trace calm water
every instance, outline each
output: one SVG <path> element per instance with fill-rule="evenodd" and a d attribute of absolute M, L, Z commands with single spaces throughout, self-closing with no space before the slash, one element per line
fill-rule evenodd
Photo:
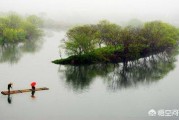
<path fill-rule="evenodd" d="M 172 119 L 176 119 L 178 118 L 166 117 L 149 117 L 147 113 L 151 109 L 159 110 L 162 109 L 179 109 L 179 93 L 178 95 L 179 88 L 178 86 L 179 82 L 178 75 L 179 67 L 178 56 L 176 56 L 174 60 L 171 56 L 166 56 L 162 54 L 154 57 L 154 59 L 148 57 L 146 63 L 142 60 L 137 63 L 130 63 L 129 68 L 123 68 L 122 64 L 112 65 L 78 66 L 80 67 L 58 65 L 52 64 L 51 61 L 59 57 L 59 45 L 62 39 L 65 35 L 65 31 L 59 31 L 45 30 L 46 35 L 42 39 L 31 42 L 24 45 L 14 46 L 9 46 L 5 48 L 1 48 L 0 59 L 0 90 L 6 90 L 8 82 L 14 82 L 13 89 L 20 89 L 29 88 L 32 81 L 37 81 L 37 87 L 49 87 L 50 91 L 41 91 L 35 93 L 35 98 L 31 98 L 31 93 L 18 94 L 9 96 L 11 101 L 8 100 L 8 96 L 0 95 L 0 119 L 3 120 L 76 120 L 117 120 L 121 119 L 126 120 L 135 120 Z M 63 53 L 62 57 L 66 57 Z"/>

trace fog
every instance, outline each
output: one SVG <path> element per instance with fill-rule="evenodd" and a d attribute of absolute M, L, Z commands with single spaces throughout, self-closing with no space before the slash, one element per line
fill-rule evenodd
<path fill-rule="evenodd" d="M 156 20 L 161 20 L 172 23 L 172 24 L 179 25 L 179 12 L 178 14 L 179 9 L 178 5 L 179 1 L 177 0 L 0 0 L 0 12 L 5 12 L 14 11 L 18 13 L 25 14 L 39 14 L 42 16 L 49 17 L 49 18 L 68 23 L 93 23 L 98 21 L 102 19 L 106 19 L 117 23 L 124 21 L 126 21 L 132 19 L 138 19 L 143 21 Z"/>
<path fill-rule="evenodd" d="M 173 111 L 179 109 L 179 94 L 177 94 L 179 82 L 178 78 L 179 64 L 179 57 L 177 54 L 176 59 L 169 55 L 165 54 L 158 55 L 146 58 L 147 62 L 142 59 L 138 61 L 130 62 L 130 66 L 124 67 L 120 64 L 113 65 L 109 64 L 101 65 L 100 64 L 88 66 L 65 66 L 52 64 L 52 61 L 61 57 L 66 59 L 67 55 L 64 49 L 64 38 L 68 29 L 72 25 L 88 23 L 95 23 L 102 19 L 106 19 L 112 22 L 121 24 L 133 19 L 138 19 L 143 21 L 158 20 L 162 20 L 179 26 L 179 0 L 0 0 L 0 14 L 6 13 L 11 11 L 16 12 L 22 15 L 27 15 L 32 14 L 39 15 L 47 20 L 50 19 L 49 25 L 53 27 L 53 20 L 59 24 L 54 24 L 59 29 L 49 29 L 45 27 L 43 29 L 44 35 L 38 39 L 30 40 L 24 43 L 0 46 L 0 87 L 1 91 L 6 90 L 9 82 L 13 82 L 13 90 L 18 90 L 30 88 L 30 83 L 34 80 L 37 84 L 37 88 L 42 87 L 48 87 L 49 91 L 39 91 L 35 93 L 35 97 L 31 97 L 31 93 L 17 94 L 5 96 L 3 95 L 0 96 L 0 120 L 148 120 L 155 119 L 166 120 L 177 119 L 179 116 L 161 116 L 149 117 L 147 113 L 150 109 L 154 109 L 160 111 L 164 109 Z M 65 25 L 69 25 L 64 29 L 60 28 Z"/>

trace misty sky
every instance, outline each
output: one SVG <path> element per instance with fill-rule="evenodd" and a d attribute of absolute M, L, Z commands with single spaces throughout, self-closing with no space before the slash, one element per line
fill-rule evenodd
<path fill-rule="evenodd" d="M 26 14 L 39 14 L 63 21 L 74 23 L 87 22 L 94 22 L 98 21 L 102 19 L 107 19 L 113 22 L 123 21 L 136 18 L 136 19 L 145 20 L 158 20 L 158 19 L 170 22 L 175 24 L 179 24 L 179 1 L 177 0 L 0 0 L 0 11 L 2 12 L 15 11 L 19 13 Z"/>

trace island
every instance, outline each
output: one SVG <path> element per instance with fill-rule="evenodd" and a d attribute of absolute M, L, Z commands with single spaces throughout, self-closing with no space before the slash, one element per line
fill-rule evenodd
<path fill-rule="evenodd" d="M 67 38 L 64 45 L 66 52 L 70 57 L 58 59 L 51 62 L 57 64 L 82 65 L 86 64 L 109 63 L 115 63 L 122 62 L 126 64 L 130 61 L 138 59 L 169 50 L 173 49 L 178 48 L 179 38 L 179 29 L 172 25 L 161 21 L 153 21 L 142 23 L 136 26 L 121 26 L 110 22 L 105 20 L 104 20 L 96 24 L 88 24 L 74 27 L 67 31 Z"/>

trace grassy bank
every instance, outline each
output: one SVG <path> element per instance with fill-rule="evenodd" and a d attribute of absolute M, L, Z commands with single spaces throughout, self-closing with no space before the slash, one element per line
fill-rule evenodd
<path fill-rule="evenodd" d="M 136 52 L 130 52 L 126 53 L 123 47 L 113 48 L 115 47 L 102 47 L 104 48 L 99 48 L 85 54 L 79 55 L 74 55 L 64 59 L 59 59 L 52 61 L 52 62 L 56 64 L 60 64 L 67 65 L 67 64 L 74 65 L 94 64 L 101 63 L 112 63 L 125 62 L 141 58 L 149 56 L 153 54 L 158 54 L 156 53 L 162 52 L 171 48 L 159 48 L 154 50 L 147 48 L 143 49 L 137 54 L 134 53 Z"/>
<path fill-rule="evenodd" d="M 79 55 L 74 55 L 64 59 L 60 59 L 52 61 L 53 63 L 60 64 L 72 64 L 76 65 L 81 64 L 89 64 L 105 62 L 115 62 L 115 61 L 120 59 L 118 55 L 117 55 L 118 53 L 123 51 L 123 48 L 121 47 L 116 48 L 116 49 L 112 47 L 105 47 L 103 48 L 99 48 L 85 54 Z"/>

